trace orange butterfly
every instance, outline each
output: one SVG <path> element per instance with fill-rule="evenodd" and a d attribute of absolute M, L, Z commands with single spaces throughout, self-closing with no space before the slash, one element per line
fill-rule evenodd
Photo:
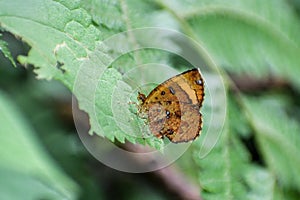
<path fill-rule="evenodd" d="M 202 128 L 202 116 L 199 111 L 202 105 L 204 98 L 204 81 L 201 75 L 200 70 L 195 68 L 184 72 L 167 80 L 153 89 L 147 97 L 141 93 L 138 94 L 138 99 L 141 103 L 139 107 L 139 112 L 147 115 L 151 132 L 157 137 L 161 138 L 165 136 L 169 138 L 171 142 L 175 143 L 192 141 L 199 135 Z"/>

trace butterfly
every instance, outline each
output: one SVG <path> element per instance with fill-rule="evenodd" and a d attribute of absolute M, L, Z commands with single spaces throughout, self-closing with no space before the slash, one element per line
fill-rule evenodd
<path fill-rule="evenodd" d="M 152 90 L 148 96 L 139 92 L 137 97 L 140 103 L 139 106 L 139 113 L 145 114 L 148 118 L 150 131 L 158 138 L 163 138 L 165 135 L 171 142 L 176 143 L 192 141 L 198 137 L 202 128 L 202 115 L 199 111 L 202 105 L 204 98 L 204 82 L 199 69 L 195 68 L 177 75 L 165 81 Z"/>

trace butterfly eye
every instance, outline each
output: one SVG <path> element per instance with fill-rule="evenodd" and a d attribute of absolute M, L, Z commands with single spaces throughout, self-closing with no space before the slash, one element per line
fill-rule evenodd
<path fill-rule="evenodd" d="M 200 80 L 196 80 L 195 82 L 197 83 L 195 84 L 202 85 L 202 81 Z"/>
<path fill-rule="evenodd" d="M 139 92 L 138 91 L 138 95 L 137 99 L 143 102 L 146 100 L 146 96 L 143 94 Z"/>

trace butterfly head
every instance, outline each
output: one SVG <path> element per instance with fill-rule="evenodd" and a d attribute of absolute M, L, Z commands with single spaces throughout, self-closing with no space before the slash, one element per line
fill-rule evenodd
<path fill-rule="evenodd" d="M 138 92 L 138 98 L 137 96 L 138 101 L 142 102 L 140 103 L 143 104 L 145 102 L 146 98 L 145 94 Z"/>

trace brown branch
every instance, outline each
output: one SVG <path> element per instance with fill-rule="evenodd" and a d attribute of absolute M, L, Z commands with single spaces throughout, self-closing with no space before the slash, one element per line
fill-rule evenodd
<path fill-rule="evenodd" d="M 200 186 L 198 186 L 193 183 L 189 180 L 187 178 L 183 173 L 176 168 L 176 166 L 171 166 L 152 172 L 152 174 L 157 177 L 160 182 L 165 186 L 164 188 L 179 199 L 197 200 L 201 200 L 200 193 Z"/>
<path fill-rule="evenodd" d="M 200 193 L 200 187 L 195 185 L 189 180 L 188 180 L 186 176 L 174 166 L 170 166 L 163 169 L 153 172 L 154 175 L 158 177 L 158 178 L 167 190 L 171 193 L 175 195 L 178 199 L 189 200 L 201 200 Z"/>
<path fill-rule="evenodd" d="M 185 174 L 178 169 L 175 165 L 170 165 L 170 166 L 151 172 L 149 172 L 150 176 L 154 175 L 156 181 L 158 186 L 163 189 L 170 194 L 171 194 L 176 198 L 174 199 L 191 200 L 201 200 L 200 193 L 200 186 L 198 186 L 193 183 L 187 178 Z M 149 148 L 141 145 L 134 145 L 130 143 L 125 143 L 124 148 L 130 151 L 137 152 L 145 152 L 149 151 Z M 150 157 L 144 157 L 143 159 L 137 160 L 136 159 L 137 164 L 141 165 L 145 165 L 153 159 Z"/>
<path fill-rule="evenodd" d="M 284 79 L 282 79 L 278 77 L 270 76 L 259 79 L 249 75 L 245 75 L 239 76 L 235 75 L 231 75 L 230 77 L 236 85 L 238 89 L 242 92 L 252 92 L 250 93 L 256 92 L 260 92 L 273 89 L 280 89 L 290 87 L 289 82 Z"/>

